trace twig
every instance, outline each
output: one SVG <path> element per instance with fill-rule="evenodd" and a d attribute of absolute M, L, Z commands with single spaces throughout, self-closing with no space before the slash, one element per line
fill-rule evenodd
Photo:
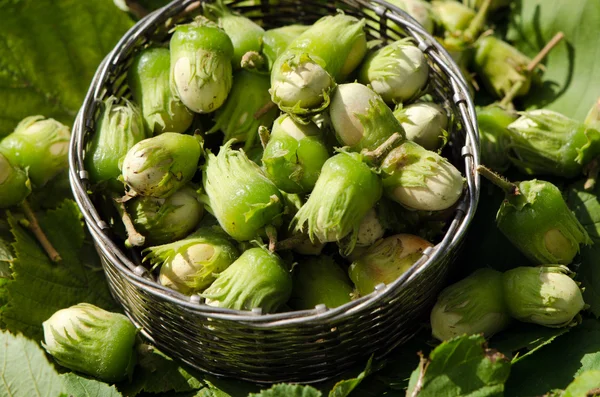
<path fill-rule="evenodd" d="M 415 397 L 419 395 L 424 385 L 425 374 L 428 368 L 430 361 L 425 358 L 422 352 L 418 352 L 420 357 L 419 368 L 419 375 L 416 383 L 410 397 Z"/>
<path fill-rule="evenodd" d="M 371 162 L 376 163 L 380 162 L 386 155 L 400 143 L 406 139 L 402 135 L 397 132 L 392 135 L 384 142 L 380 146 L 373 150 L 363 150 L 362 154 L 370 160 Z"/>
<path fill-rule="evenodd" d="M 277 242 L 275 246 L 276 251 L 293 249 L 294 248 L 300 244 L 301 244 L 307 241 L 307 237 L 303 234 L 297 234 L 285 239 Z"/>
<path fill-rule="evenodd" d="M 482 165 L 481 165 L 476 168 L 478 173 L 483 176 L 495 185 L 499 187 L 509 194 L 514 195 L 519 195 L 520 193 L 517 185 L 505 179 L 501 176 Z"/>
<path fill-rule="evenodd" d="M 37 218 L 31 208 L 27 200 L 23 200 L 21 206 L 27 219 L 29 223 L 28 227 L 33 233 L 40 243 L 46 252 L 51 261 L 56 262 L 60 262 L 62 259 L 60 255 L 56 250 L 48 239 L 46 235 L 39 225 Z"/>
<path fill-rule="evenodd" d="M 532 73 L 535 69 L 540 63 L 557 44 L 564 38 L 564 33 L 559 31 L 544 47 L 529 63 L 526 67 L 525 70 L 528 74 Z M 525 81 L 518 81 L 513 85 L 500 102 L 499 105 L 503 107 L 507 107 L 512 101 L 516 96 L 522 87 Z"/>
<path fill-rule="evenodd" d="M 132 220 L 127 211 L 125 206 L 125 202 L 121 200 L 113 198 L 116 207 L 118 211 L 126 231 L 128 237 L 125 243 L 128 246 L 143 246 L 145 242 L 145 236 L 142 235 L 136 230 Z"/>
<path fill-rule="evenodd" d="M 500 102 L 499 105 L 500 106 L 504 108 L 507 108 L 510 103 L 511 103 L 518 93 L 522 87 L 524 83 L 523 81 L 518 81 L 513 85 Z"/>
<path fill-rule="evenodd" d="M 558 32 L 544 47 L 533 59 L 527 66 L 526 70 L 531 73 L 539 64 L 549 53 L 564 37 L 564 32 Z"/>

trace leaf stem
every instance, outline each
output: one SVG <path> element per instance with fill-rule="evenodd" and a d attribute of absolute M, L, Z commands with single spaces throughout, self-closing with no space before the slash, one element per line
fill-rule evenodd
<path fill-rule="evenodd" d="M 515 83 L 505 95 L 504 98 L 500 101 L 499 105 L 503 108 L 507 108 L 516 96 L 522 87 L 524 83 L 523 81 L 519 81 Z"/>
<path fill-rule="evenodd" d="M 60 262 L 62 259 L 60 255 L 53 246 L 42 229 L 39 224 L 36 216 L 32 210 L 27 200 L 26 199 L 21 203 L 21 207 L 29 223 L 29 228 L 33 233 L 40 243 L 46 252 L 51 261 L 56 262 Z"/>
<path fill-rule="evenodd" d="M 499 187 L 503 190 L 508 194 L 513 195 L 519 195 L 520 193 L 517 185 L 507 180 L 498 174 L 494 172 L 488 168 L 482 165 L 477 167 L 477 172 L 495 185 Z"/>
<path fill-rule="evenodd" d="M 287 250 L 292 249 L 299 245 L 307 240 L 307 236 L 303 234 L 297 234 L 285 239 L 277 242 L 275 246 L 275 250 L 277 251 L 282 250 Z"/>
<path fill-rule="evenodd" d="M 564 32 L 558 32 L 544 47 L 533 59 L 527 66 L 526 70 L 531 73 L 539 64 L 549 53 L 564 37 Z"/>
<path fill-rule="evenodd" d="M 532 73 L 535 69 L 540 63 L 549 53 L 564 37 L 564 32 L 558 32 L 544 47 L 529 63 L 526 67 L 525 70 L 528 74 Z M 506 108 L 512 101 L 516 96 L 523 85 L 524 81 L 522 80 L 515 83 L 505 95 L 503 99 L 499 103 L 500 106 Z M 525 78 L 529 78 L 526 75 Z"/>
<path fill-rule="evenodd" d="M 120 216 L 124 226 L 128 237 L 126 241 L 125 240 L 125 245 L 129 247 L 138 246 L 143 246 L 145 242 L 145 236 L 142 235 L 136 230 L 132 220 L 127 211 L 125 205 L 125 201 L 117 198 L 113 199 Z"/>
<path fill-rule="evenodd" d="M 380 146 L 375 149 L 371 151 L 367 150 L 363 150 L 361 153 L 371 162 L 376 164 L 382 161 L 385 156 L 401 142 L 405 141 L 405 138 L 400 134 L 396 132 L 392 135 L 384 142 Z"/>

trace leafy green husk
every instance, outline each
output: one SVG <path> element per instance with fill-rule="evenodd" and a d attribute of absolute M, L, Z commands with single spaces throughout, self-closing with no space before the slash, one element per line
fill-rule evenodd
<path fill-rule="evenodd" d="M 145 196 L 135 198 L 127 203 L 127 208 L 137 231 L 143 235 L 147 244 L 164 244 L 173 242 L 187 235 L 198 225 L 204 214 L 204 208 L 199 195 L 191 186 L 185 186 L 164 200 Z"/>
<path fill-rule="evenodd" d="M 413 44 L 413 40 L 407 38 L 391 43 L 369 54 L 363 62 L 359 72 L 359 81 L 364 84 L 369 84 L 383 99 L 388 104 L 410 101 L 419 96 L 428 81 L 429 67 L 425 56 L 421 50 Z"/>
<path fill-rule="evenodd" d="M 292 277 L 282 260 L 275 254 L 262 247 L 255 247 L 247 250 L 225 270 L 217 276 L 216 281 L 207 288 L 201 295 L 205 298 L 208 305 L 239 310 L 251 310 L 255 308 L 261 308 L 264 313 L 272 313 L 281 307 L 290 297 L 292 289 Z"/>
<path fill-rule="evenodd" d="M 498 98 L 503 98 L 513 87 L 517 83 L 522 84 L 516 95 L 521 96 L 525 95 L 529 92 L 532 81 L 532 74 L 527 71 L 527 66 L 532 60 L 523 54 L 514 47 L 500 39 L 492 36 L 485 36 L 475 42 L 476 51 L 473 60 L 473 68 L 483 83 L 487 90 Z"/>
<path fill-rule="evenodd" d="M 145 256 L 143 261 L 148 261 L 154 266 L 160 266 L 159 283 L 179 291 L 184 294 L 189 295 L 203 291 L 207 287 L 216 279 L 217 275 L 223 271 L 238 258 L 239 254 L 237 249 L 224 231 L 217 226 L 200 228 L 184 239 L 168 244 L 148 248 L 144 250 Z"/>
<path fill-rule="evenodd" d="M 334 93 L 330 110 L 331 122 L 338 142 L 353 151 L 370 150 L 376 149 L 395 133 L 399 134 L 404 138 L 405 134 L 404 130 L 392 111 L 378 94 L 366 86 L 358 83 L 339 84 Z"/>
<path fill-rule="evenodd" d="M 326 16 L 320 19 L 293 41 L 277 59 L 272 67 L 271 80 L 271 95 L 273 102 L 277 104 L 282 111 L 299 115 L 308 115 L 320 112 L 329 105 L 330 92 L 334 87 L 336 81 L 342 82 L 358 65 L 364 56 L 367 48 L 364 29 L 365 21 L 348 15 L 338 14 L 334 16 Z M 308 65 L 314 65 L 316 74 L 307 76 L 312 79 L 307 82 L 302 74 Z M 304 80 L 300 83 L 289 84 L 288 79 L 298 73 L 295 79 Z M 280 91 L 282 84 L 288 92 L 284 98 Z M 336 40 L 325 40 L 324 37 L 336 37 Z"/>
<path fill-rule="evenodd" d="M 232 85 L 232 67 L 231 62 L 234 52 L 232 41 L 226 33 L 215 24 L 202 17 L 197 17 L 191 24 L 177 25 L 170 41 L 170 80 L 171 90 L 176 99 L 180 100 L 191 110 L 198 113 L 207 113 L 215 111 L 225 102 Z"/>
<path fill-rule="evenodd" d="M 8 208 L 16 205 L 22 202 L 31 192 L 31 184 L 26 171 L 14 167 L 4 155 L 0 153 L 0 208 Z"/>
<path fill-rule="evenodd" d="M 61 365 L 72 370 L 91 375 L 106 382 L 116 382 L 131 376 L 136 360 L 134 347 L 137 330 L 127 317 L 118 313 L 112 313 L 87 303 L 82 303 L 77 305 L 58 311 L 43 323 L 45 343 L 41 344 L 51 356 Z M 105 343 L 110 340 L 110 344 Z"/>
<path fill-rule="evenodd" d="M 354 284 L 359 295 L 364 296 L 374 291 L 376 286 L 381 283 L 390 284 L 408 270 L 417 261 L 422 257 L 423 250 L 433 245 L 425 240 L 413 235 L 403 234 L 398 234 L 381 239 L 368 248 L 364 253 L 354 260 L 348 270 L 350 278 Z"/>
<path fill-rule="evenodd" d="M 588 245 L 592 243 L 586 231 L 567 206 L 559 189 L 554 185 L 548 182 L 535 180 L 520 182 L 518 186 L 519 194 L 508 194 L 502 203 L 496 217 L 497 226 L 508 239 L 526 256 L 533 262 L 537 264 L 570 264 L 573 259 L 578 252 L 581 244 Z"/>
<path fill-rule="evenodd" d="M 322 133 L 312 121 L 305 125 L 295 122 L 289 115 L 281 115 L 274 123 L 269 141 L 264 150 L 262 161 L 266 173 L 279 189 L 288 193 L 309 193 L 314 187 L 319 176 L 322 166 L 329 157 L 329 152 L 323 140 Z"/>
<path fill-rule="evenodd" d="M 430 211 L 437 211 L 449 208 L 457 202 L 462 194 L 465 181 L 460 172 L 447 159 L 432 151 L 428 151 L 412 141 L 406 141 L 386 155 L 381 165 L 384 191 L 387 197 L 410 209 Z"/>
<path fill-rule="evenodd" d="M 432 2 L 432 11 L 436 18 L 437 22 L 441 25 L 448 36 L 456 36 L 467 29 L 476 15 L 475 11 L 464 5 L 456 1 L 450 0 L 437 0 Z"/>
<path fill-rule="evenodd" d="M 246 241 L 254 239 L 264 227 L 277 222 L 283 211 L 283 199 L 280 192 L 257 165 L 248 159 L 242 150 L 237 151 L 230 148 L 232 141 L 228 141 L 220 150 L 217 156 L 209 152 L 207 158 L 207 162 L 203 169 L 203 181 L 206 194 L 203 198 L 208 210 L 215 216 L 224 230 L 237 241 Z"/>
<path fill-rule="evenodd" d="M 350 238 L 345 253 L 349 254 L 354 248 L 360 223 L 366 214 L 380 198 L 382 193 L 381 179 L 363 162 L 360 154 L 354 153 L 340 152 L 326 161 L 314 189 L 308 200 L 294 217 L 295 230 L 301 232 L 306 228 L 311 241 L 317 240 L 321 242 L 339 241 L 350 234 Z"/>
<path fill-rule="evenodd" d="M 343 269 L 329 256 L 321 256 L 317 257 L 307 257 L 299 261 L 298 265 L 294 267 L 293 278 L 293 289 L 291 297 L 288 303 L 293 309 L 299 310 L 312 309 L 319 304 L 324 304 L 329 308 L 334 308 L 342 305 L 350 301 L 353 290 L 347 275 Z"/>
<path fill-rule="evenodd" d="M 592 128 L 587 128 L 584 124 L 555 112 L 547 110 L 534 110 L 527 112 L 521 113 L 521 117 L 508 126 L 508 130 L 511 140 L 509 156 L 512 163 L 523 172 L 532 175 L 554 175 L 571 179 L 581 173 L 584 165 L 600 154 L 600 132 Z"/>
<path fill-rule="evenodd" d="M 215 125 L 207 133 L 222 131 L 224 135 L 223 142 L 234 139 L 238 142 L 245 142 L 245 149 L 252 147 L 256 141 L 259 126 L 270 127 L 277 116 L 278 111 L 275 106 L 257 118 L 255 114 L 270 103 L 270 96 L 269 92 L 270 82 L 268 76 L 250 72 L 245 70 L 235 72 L 232 88 L 224 105 L 215 112 Z"/>
<path fill-rule="evenodd" d="M 134 59 L 127 73 L 128 83 L 131 89 L 133 98 L 140 107 L 146 128 L 149 135 L 157 135 L 164 132 L 174 132 L 183 133 L 192 124 L 193 115 L 183 103 L 175 98 L 171 92 L 170 81 L 170 51 L 165 48 L 148 48 L 140 52 Z"/>
<path fill-rule="evenodd" d="M 241 62 L 244 55 L 250 51 L 258 53 L 261 49 L 262 38 L 265 30 L 250 19 L 233 12 L 226 7 L 223 0 L 219 0 L 213 3 L 203 3 L 204 10 L 206 15 L 217 22 L 219 26 L 229 37 L 233 45 L 233 52 L 232 63 L 234 70 L 241 68 Z"/>
<path fill-rule="evenodd" d="M 581 320 L 579 313 L 585 306 L 580 288 L 576 282 L 571 278 L 571 273 L 566 266 L 550 265 L 552 266 L 524 267 L 518 267 L 505 272 L 503 276 L 503 287 L 505 299 L 509 313 L 514 318 L 521 321 L 533 323 L 549 327 L 559 327 L 572 326 L 578 324 Z"/>
<path fill-rule="evenodd" d="M 122 165 L 122 179 L 130 188 L 133 192 L 145 196 L 149 196 L 157 198 L 167 198 L 186 184 L 191 181 L 198 168 L 198 164 L 202 151 L 202 145 L 198 137 L 174 133 L 164 133 L 157 136 L 145 139 L 137 143 L 127 152 Z"/>
<path fill-rule="evenodd" d="M 294 24 L 268 30 L 264 32 L 262 39 L 262 53 L 266 56 L 268 64 L 268 69 L 271 70 L 275 61 L 285 50 L 291 42 L 307 30 L 311 26 Z"/>
<path fill-rule="evenodd" d="M 430 316 L 433 336 L 440 340 L 446 340 L 464 334 L 482 334 L 488 338 L 506 328 L 511 320 L 505 301 L 503 287 L 503 274 L 495 270 L 483 268 L 476 271 L 462 280 L 445 288 L 439 295 Z"/>
<path fill-rule="evenodd" d="M 0 141 L 0 153 L 4 155 L 14 167 L 26 170 L 33 187 L 43 187 L 46 183 L 68 167 L 68 150 L 70 139 L 70 132 L 68 127 L 53 119 L 46 119 L 42 116 L 30 116 L 22 120 L 13 132 Z"/>
<path fill-rule="evenodd" d="M 477 109 L 477 119 L 479 128 L 480 142 L 481 161 L 489 168 L 499 172 L 505 171 L 510 165 L 510 160 L 507 152 L 510 145 L 510 134 L 507 129 L 509 125 L 516 120 L 517 115 L 498 106 L 492 105 Z"/>
<path fill-rule="evenodd" d="M 103 102 L 104 106 L 91 141 L 86 151 L 85 162 L 86 169 L 89 173 L 91 182 L 98 183 L 109 180 L 111 186 L 118 192 L 122 192 L 124 187 L 117 179 L 121 173 L 120 164 L 127 153 L 135 144 L 147 137 L 144 127 L 142 116 L 137 106 L 125 99 L 122 105 L 117 104 L 118 98 L 111 96 Z"/>

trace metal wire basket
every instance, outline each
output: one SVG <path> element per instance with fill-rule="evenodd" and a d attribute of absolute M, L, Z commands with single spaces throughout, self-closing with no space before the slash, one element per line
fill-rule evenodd
<path fill-rule="evenodd" d="M 446 51 L 419 25 L 401 10 L 381 0 L 355 0 L 333 1 L 301 0 L 230 1 L 230 7 L 269 28 L 294 23 L 312 23 L 320 17 L 340 11 L 366 19 L 368 36 L 390 42 L 405 36 L 411 36 L 426 55 L 431 66 L 430 82 L 433 94 L 450 108 L 456 124 L 451 137 L 452 161 L 463 170 L 468 186 L 441 242 L 424 252 L 423 258 L 391 285 L 378 285 L 374 293 L 333 309 L 320 305 L 310 310 L 263 315 L 259 310 L 248 312 L 211 307 L 203 304 L 199 296 L 186 296 L 159 285 L 144 267 L 114 239 L 107 222 L 103 221 L 88 192 L 88 174 L 84 167 L 85 147 L 94 131 L 101 101 L 111 94 L 130 96 L 124 78 L 133 55 L 150 42 L 165 42 L 173 24 L 191 19 L 201 6 L 199 0 L 180 0 L 154 12 L 137 23 L 120 41 L 99 67 L 74 125 L 70 155 L 70 177 L 73 191 L 101 258 L 111 291 L 144 337 L 170 356 L 202 371 L 258 382 L 318 382 L 341 373 L 357 362 L 373 354 L 382 357 L 412 336 L 432 304 L 459 249 L 476 208 L 479 196 L 479 181 L 475 169 L 479 163 L 477 127 L 474 108 L 460 71 Z"/>

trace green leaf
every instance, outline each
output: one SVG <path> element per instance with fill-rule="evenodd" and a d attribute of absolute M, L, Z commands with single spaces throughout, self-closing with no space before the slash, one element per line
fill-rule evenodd
<path fill-rule="evenodd" d="M 593 190 L 587 192 L 583 187 L 585 181 L 579 181 L 570 187 L 567 193 L 567 202 L 577 218 L 586 230 L 594 243 L 592 246 L 582 247 L 580 257 L 580 264 L 577 270 L 577 280 L 580 281 L 584 290 L 584 301 L 590 305 L 590 310 L 596 317 L 600 317 L 600 270 L 598 267 L 598 258 L 600 258 L 600 200 L 597 198 L 600 193 L 600 183 L 597 183 Z"/>
<path fill-rule="evenodd" d="M 600 394 L 600 370 L 590 370 L 582 373 L 569 385 L 562 395 L 562 397 L 585 397 Z"/>
<path fill-rule="evenodd" d="M 148 345 L 140 345 L 138 348 L 138 363 L 133 375 L 133 380 L 131 383 L 127 382 L 119 385 L 119 390 L 128 396 L 135 395 L 143 391 L 150 393 L 177 392 L 185 392 L 200 389 L 204 387 L 203 383 L 190 374 L 176 362 L 171 359 L 153 347 Z"/>
<path fill-rule="evenodd" d="M 61 374 L 60 376 L 63 382 L 64 391 L 68 396 L 85 397 L 120 397 L 123 395 L 118 392 L 114 385 L 110 386 L 107 384 L 93 379 L 89 379 L 72 373 Z"/>
<path fill-rule="evenodd" d="M 495 349 L 501 352 L 508 357 L 512 357 L 513 364 L 536 352 L 539 349 L 554 341 L 558 337 L 570 331 L 571 327 L 561 328 L 552 328 L 544 327 L 539 325 L 515 322 L 510 328 L 494 336 L 490 341 L 490 346 Z"/>
<path fill-rule="evenodd" d="M 354 378 L 342 380 L 336 383 L 332 389 L 329 393 L 329 397 L 347 397 L 363 380 L 366 377 L 372 372 L 372 363 L 373 355 L 368 361 L 364 370 Z"/>
<path fill-rule="evenodd" d="M 542 0 L 523 0 L 516 3 L 516 10 L 511 14 L 512 18 L 508 38 L 527 54 L 533 56 L 557 33 L 561 31 L 565 33 L 565 39 L 553 49 L 546 59 L 546 70 L 543 76 L 543 86 L 533 87 L 525 101 L 526 107 L 531 108 L 543 107 L 561 112 L 565 115 L 583 121 L 588 111 L 595 102 L 600 92 L 600 79 L 598 79 L 598 65 L 600 65 L 600 53 L 597 40 L 600 35 L 600 8 L 597 0 L 556 0 L 552 1 Z"/>
<path fill-rule="evenodd" d="M 66 124 L 72 124 L 74 117 L 79 109 L 90 82 L 99 64 L 120 38 L 132 25 L 132 21 L 109 0 L 23 0 L 16 2 L 4 2 L 0 9 L 0 47 L 0 136 L 10 133 L 19 121 L 28 116 L 39 114 L 56 119 Z"/>
<path fill-rule="evenodd" d="M 593 319 L 585 319 L 582 324 L 574 328 L 569 332 L 527 358 L 518 362 L 513 365 L 510 378 L 506 384 L 506 396 L 533 396 L 542 395 L 551 389 L 563 389 L 572 381 L 574 377 L 588 370 L 600 370 L 600 321 Z"/>
<path fill-rule="evenodd" d="M 41 347 L 34 341 L 26 339 L 23 335 L 14 335 L 6 331 L 0 331 L 0 395 L 15 397 L 57 397 L 63 390 L 63 384 L 62 380 L 54 368 L 47 359 Z"/>
<path fill-rule="evenodd" d="M 278 384 L 273 386 L 269 389 L 263 390 L 258 393 L 252 393 L 247 396 L 249 397 L 321 397 L 322 393 L 313 387 L 311 386 L 291 384 Z"/>
<path fill-rule="evenodd" d="M 484 338 L 480 335 L 465 336 L 452 339 L 441 344 L 432 351 L 428 359 L 422 358 L 418 368 L 412 374 L 407 395 L 412 397 L 441 396 L 503 396 L 504 384 L 508 378 L 510 371 L 510 362 L 500 353 L 492 349 L 488 349 Z"/>
<path fill-rule="evenodd" d="M 12 268 L 15 276 L 6 286 L 10 302 L 2 312 L 2 318 L 8 329 L 14 332 L 21 332 L 32 339 L 41 340 L 43 334 L 41 324 L 58 310 L 83 302 L 87 302 L 111 311 L 117 310 L 116 304 L 110 295 L 104 275 L 100 269 L 98 256 L 91 248 L 90 243 L 84 240 L 85 236 L 81 215 L 74 201 L 66 200 L 59 207 L 44 214 L 38 214 L 40 224 L 48 238 L 64 259 L 59 263 L 52 263 L 45 252 L 31 234 L 20 225 L 12 216 L 9 220 L 15 240 L 13 247 L 16 255 Z"/>

